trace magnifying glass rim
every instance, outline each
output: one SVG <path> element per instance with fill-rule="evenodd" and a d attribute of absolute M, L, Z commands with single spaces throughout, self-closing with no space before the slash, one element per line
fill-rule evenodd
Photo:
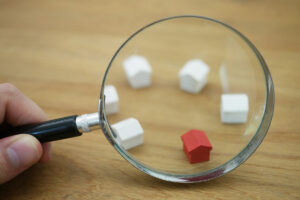
<path fill-rule="evenodd" d="M 101 127 L 105 135 L 109 141 L 120 154 L 135 167 L 149 175 L 166 181 L 184 183 L 191 183 L 207 181 L 221 176 L 231 171 L 239 166 L 249 158 L 255 151 L 261 143 L 266 135 L 271 123 L 274 110 L 275 96 L 273 83 L 271 75 L 266 63 L 257 48 L 241 33 L 232 27 L 220 21 L 208 17 L 193 15 L 180 15 L 178 16 L 172 16 L 155 21 L 143 27 L 130 36 L 117 50 L 110 61 L 103 78 L 100 92 L 99 105 L 99 119 L 101 123 Z M 172 20 L 178 18 L 197 18 L 219 24 L 230 30 L 242 38 L 254 52 L 261 65 L 265 77 L 266 97 L 265 106 L 262 119 L 257 129 L 255 134 L 247 145 L 243 149 L 243 150 L 234 157 L 225 163 L 216 167 L 216 168 L 199 173 L 191 174 L 175 174 L 158 171 L 140 162 L 127 153 L 124 149 L 117 144 L 113 138 L 114 134 L 107 119 L 104 107 L 105 103 L 104 88 L 107 75 L 112 64 L 116 57 L 125 45 L 134 37 L 145 29 L 163 21 Z"/>

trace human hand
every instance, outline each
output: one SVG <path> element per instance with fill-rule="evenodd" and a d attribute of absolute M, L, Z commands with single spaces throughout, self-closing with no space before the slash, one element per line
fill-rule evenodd
<path fill-rule="evenodd" d="M 5 183 L 39 161 L 43 163 L 48 162 L 51 156 L 51 143 L 45 143 L 41 145 L 37 139 L 30 135 L 21 134 L 14 136 L 8 137 L 0 140 L 0 184 Z M 43 111 L 31 100 L 22 94 L 17 88 L 10 84 L 4 83 L 6 84 L 0 84 L 0 124 L 5 122 L 13 126 L 17 126 L 25 124 L 45 121 L 47 118 Z"/>

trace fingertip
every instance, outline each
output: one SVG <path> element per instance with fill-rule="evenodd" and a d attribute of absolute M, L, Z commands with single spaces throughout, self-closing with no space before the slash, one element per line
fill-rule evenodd
<path fill-rule="evenodd" d="M 14 138 L 12 138 L 12 141 L 8 146 L 6 151 L 16 155 L 17 157 L 13 156 L 11 158 L 8 152 L 8 157 L 11 163 L 12 164 L 13 164 L 15 168 L 26 169 L 35 163 L 41 158 L 42 154 L 42 147 L 38 140 L 32 136 L 27 134 L 21 134 L 17 136 L 14 136 Z M 19 162 L 19 165 L 15 165 L 18 162 Z"/>
<path fill-rule="evenodd" d="M 41 158 L 42 154 L 42 147 L 37 139 L 29 135 L 23 134 L 19 134 L 21 135 L 12 136 L 4 139 L 0 141 L 0 157 L 1 163 L 0 170 L 1 168 L 0 177 L 0 182 L 4 182 L 14 177 L 22 172 L 27 169 L 34 164 Z"/>

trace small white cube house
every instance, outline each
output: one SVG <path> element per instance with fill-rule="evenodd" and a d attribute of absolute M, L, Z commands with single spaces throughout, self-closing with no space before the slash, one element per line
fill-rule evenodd
<path fill-rule="evenodd" d="M 208 65 L 201 60 L 199 59 L 193 59 L 186 62 L 186 63 L 179 72 L 180 86 L 180 88 L 184 91 L 195 94 L 200 92 L 203 89 L 207 82 L 207 77 L 209 73 L 210 69 Z"/>
<path fill-rule="evenodd" d="M 140 88 L 144 88 L 150 86 L 151 84 L 151 78 L 152 70 L 151 66 L 146 58 L 142 56 L 137 55 L 133 55 L 126 59 L 123 63 L 123 68 L 126 74 L 127 79 L 131 87 L 136 89 Z"/>
<path fill-rule="evenodd" d="M 111 126 L 113 131 L 117 136 L 117 140 L 120 145 L 127 150 L 142 144 L 143 142 L 143 135 L 144 131 L 138 120 L 134 118 L 129 118 L 114 124 Z"/>
<path fill-rule="evenodd" d="M 118 94 L 116 88 L 112 85 L 106 85 L 104 89 L 105 101 L 105 108 L 106 114 L 113 114 L 118 112 L 119 110 L 119 99 Z"/>
<path fill-rule="evenodd" d="M 246 122 L 248 117 L 249 103 L 248 96 L 245 94 L 223 94 L 221 97 L 221 121 L 224 123 L 234 123 L 232 124 L 240 123 L 244 123 Z"/>

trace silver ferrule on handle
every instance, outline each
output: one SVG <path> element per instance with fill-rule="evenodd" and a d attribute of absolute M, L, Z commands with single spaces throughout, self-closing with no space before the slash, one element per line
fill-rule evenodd
<path fill-rule="evenodd" d="M 76 118 L 76 122 L 77 128 L 79 132 L 89 132 L 98 129 L 100 129 L 100 124 L 98 111 L 97 113 L 87 114 L 86 114 L 79 116 Z"/>

